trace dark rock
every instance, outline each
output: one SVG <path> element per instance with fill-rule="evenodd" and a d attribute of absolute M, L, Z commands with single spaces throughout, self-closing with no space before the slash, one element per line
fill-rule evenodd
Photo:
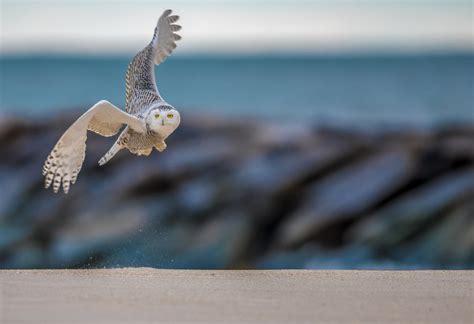
<path fill-rule="evenodd" d="M 181 217 L 191 217 L 194 219 L 200 216 L 204 217 L 214 209 L 218 207 L 219 202 L 219 179 L 207 176 L 192 180 L 182 184 L 173 194 L 173 202 L 176 206 L 177 214 Z"/>
<path fill-rule="evenodd" d="M 240 266 L 239 258 L 245 254 L 245 250 L 248 246 L 248 241 L 252 234 L 253 228 L 249 218 L 241 211 L 236 210 L 222 212 L 222 215 L 215 215 L 215 217 L 195 230 L 190 246 L 177 257 L 175 259 L 175 266 L 179 268 L 205 268 L 212 269 L 235 268 Z"/>
<path fill-rule="evenodd" d="M 387 249 L 395 246 L 410 238 L 425 227 L 438 220 L 444 211 L 458 202 L 474 194 L 474 169 L 468 168 L 451 173 L 435 180 L 422 187 L 406 193 L 380 210 L 376 211 L 367 219 L 359 223 L 353 230 L 351 236 L 354 241 L 367 244 L 379 248 Z"/>
<path fill-rule="evenodd" d="M 259 260 L 255 266 L 255 268 L 260 269 L 296 269 L 305 268 L 308 261 L 319 253 L 322 253 L 321 249 L 317 246 L 308 244 L 301 247 L 297 249 L 291 250 L 286 250 L 270 251 Z"/>
<path fill-rule="evenodd" d="M 62 226 L 56 231 L 54 240 L 50 245 L 50 250 L 52 267 L 69 267 L 80 263 L 85 260 L 91 255 L 98 254 L 115 246 L 121 243 L 121 241 L 132 233 L 137 232 L 144 226 L 147 218 L 146 212 L 141 206 L 130 204 L 128 207 L 120 206 L 119 208 L 107 210 L 92 210 L 87 214 L 78 215 Z"/>
<path fill-rule="evenodd" d="M 408 263 L 420 263 L 429 264 L 434 268 L 443 268 L 447 267 L 456 268 L 461 268 L 467 264 L 474 268 L 474 194 L 466 198 L 466 203 L 456 207 L 431 228 L 424 233 L 422 233 L 412 242 L 395 247 L 391 251 L 392 254 L 397 254 Z"/>
<path fill-rule="evenodd" d="M 16 244 L 21 242 L 31 236 L 31 228 L 20 226 L 5 225 L 0 223 L 0 254 L 7 252 L 9 248 L 10 248 Z"/>
<path fill-rule="evenodd" d="M 0 262 L 1 268 L 12 269 L 36 269 L 49 268 L 49 264 L 48 251 L 33 242 L 25 244 L 15 248 L 8 255 L 5 259 Z"/>
<path fill-rule="evenodd" d="M 168 140 L 168 149 L 162 153 L 154 152 L 148 157 L 141 157 L 122 151 L 103 168 L 96 163 L 115 141 L 90 133 L 85 162 L 78 180 L 67 196 L 44 190 L 41 169 L 44 158 L 62 133 L 80 113 L 76 111 L 49 120 L 0 119 L 0 258 L 0 268 L 102 267 L 145 266 L 168 268 L 404 268 L 473 268 L 472 212 L 474 155 L 472 139 L 474 128 L 468 126 L 439 129 L 393 129 L 363 130 L 311 127 L 306 124 L 272 123 L 204 116 L 187 116 L 178 130 Z"/>
<path fill-rule="evenodd" d="M 414 168 L 415 154 L 402 148 L 395 148 L 380 153 L 376 155 L 349 165 L 341 170 L 322 179 L 309 187 L 305 199 L 301 205 L 293 214 L 288 216 L 280 231 L 280 241 L 283 246 L 290 246 L 296 244 L 315 236 L 330 223 L 345 221 L 367 211 L 402 186 L 412 175 Z"/>
<path fill-rule="evenodd" d="M 271 154 L 271 152 L 257 156 L 252 156 L 239 165 L 238 169 L 231 181 L 239 186 L 238 190 L 244 192 L 250 192 L 250 194 L 266 194 L 271 195 L 295 186 L 309 178 L 315 177 L 323 172 L 332 165 L 336 164 L 352 155 L 359 147 L 353 146 L 338 142 L 328 144 L 324 144 L 316 145 L 306 150 L 290 151 L 277 154 Z"/>

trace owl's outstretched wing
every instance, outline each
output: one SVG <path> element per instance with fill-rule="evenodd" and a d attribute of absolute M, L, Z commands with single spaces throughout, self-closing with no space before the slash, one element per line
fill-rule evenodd
<path fill-rule="evenodd" d="M 176 15 L 171 15 L 172 11 L 168 9 L 161 15 L 158 21 L 151 44 L 154 49 L 154 63 L 157 65 L 164 61 L 172 52 L 177 46 L 176 41 L 180 40 L 181 36 L 173 32 L 181 30 L 181 26 L 174 24 L 180 17 Z"/>
<path fill-rule="evenodd" d="M 157 101 L 163 101 L 156 86 L 154 70 L 154 65 L 163 62 L 172 52 L 177 47 L 176 42 L 182 38 L 174 32 L 179 31 L 182 27 L 174 23 L 180 18 L 176 15 L 171 15 L 172 10 L 166 10 L 160 17 L 156 26 L 152 40 L 148 45 L 133 58 L 128 67 L 126 77 L 126 112 L 137 115 L 153 103 Z"/>
<path fill-rule="evenodd" d="M 107 101 L 103 100 L 97 103 L 80 117 L 69 127 L 56 144 L 44 163 L 43 170 L 43 174 L 45 177 L 45 188 L 50 187 L 52 183 L 54 192 L 58 192 L 62 184 L 65 193 L 69 192 L 70 183 L 74 184 L 84 161 L 86 147 L 87 131 L 90 130 L 103 136 L 111 136 L 116 134 L 121 128 L 125 124 L 138 132 L 144 133 L 146 130 L 144 123 L 134 116 L 130 115 L 116 107 Z"/>

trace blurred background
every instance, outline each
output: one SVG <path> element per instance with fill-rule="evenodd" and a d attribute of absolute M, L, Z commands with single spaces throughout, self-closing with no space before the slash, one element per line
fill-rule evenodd
<path fill-rule="evenodd" d="M 1 0 L 0 68 L 0 268 L 86 268 L 107 267 L 220 268 L 399 269 L 474 269 L 474 83 L 473 2 L 444 0 L 194 1 Z M 124 108 L 125 71 L 131 58 L 150 41 L 158 17 L 168 7 L 181 16 L 182 39 L 172 57 L 156 68 L 157 83 L 163 97 L 181 111 L 182 125 L 168 140 L 168 150 L 145 158 L 122 151 L 104 168 L 96 163 L 115 140 L 90 134 L 85 164 L 68 196 L 42 189 L 41 165 L 56 141 L 73 120 L 102 98 Z"/>

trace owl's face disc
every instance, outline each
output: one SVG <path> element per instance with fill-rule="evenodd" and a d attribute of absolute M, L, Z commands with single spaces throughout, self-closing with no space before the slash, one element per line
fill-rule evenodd
<path fill-rule="evenodd" d="M 180 124 L 180 115 L 178 111 L 172 107 L 168 106 L 160 107 L 155 109 L 151 110 L 147 118 L 147 122 L 151 130 L 159 134 L 165 138 L 169 136 Z"/>

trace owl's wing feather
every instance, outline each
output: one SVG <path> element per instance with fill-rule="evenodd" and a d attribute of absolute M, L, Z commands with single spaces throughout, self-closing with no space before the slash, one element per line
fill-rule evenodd
<path fill-rule="evenodd" d="M 105 100 L 102 100 L 97 103 L 74 122 L 65 132 L 56 144 L 44 163 L 43 170 L 43 174 L 45 177 L 45 188 L 50 187 L 52 183 L 54 192 L 58 192 L 62 184 L 65 193 L 69 192 L 70 183 L 74 184 L 81 168 L 85 157 L 87 130 L 93 131 L 103 136 L 111 136 L 116 134 L 124 124 L 139 132 L 144 133 L 146 130 L 144 123 L 134 116 L 128 114 Z"/>
<path fill-rule="evenodd" d="M 179 19 L 179 16 L 171 15 L 172 10 L 166 10 L 160 17 L 156 26 L 153 37 L 150 43 L 133 58 L 128 67 L 126 77 L 126 112 L 133 114 L 139 114 L 153 103 L 157 101 L 163 101 L 157 88 L 155 80 L 154 65 L 163 62 L 172 52 L 176 47 L 176 42 L 182 37 L 175 33 L 182 27 L 174 23 Z"/>
<path fill-rule="evenodd" d="M 174 24 L 180 17 L 176 15 L 171 15 L 172 11 L 168 9 L 161 15 L 158 21 L 151 44 L 154 49 L 154 63 L 158 65 L 166 59 L 172 52 L 176 47 L 176 41 L 180 40 L 181 36 L 173 32 L 181 30 L 181 26 Z"/>

